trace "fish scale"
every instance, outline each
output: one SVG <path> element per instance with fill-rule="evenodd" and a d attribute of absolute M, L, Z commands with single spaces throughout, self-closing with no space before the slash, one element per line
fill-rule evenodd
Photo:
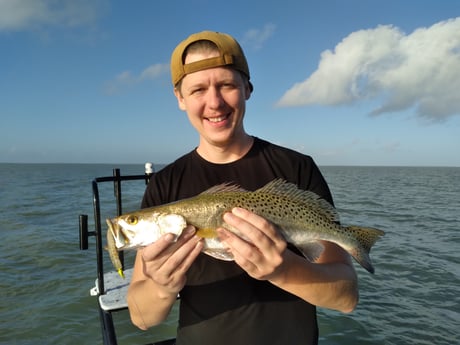
<path fill-rule="evenodd" d="M 317 259 L 323 248 L 321 241 L 329 241 L 337 244 L 345 250 L 369 272 L 373 273 L 374 269 L 369 256 L 370 249 L 379 238 L 384 235 L 383 231 L 378 229 L 353 225 L 349 226 L 340 226 L 338 213 L 332 205 L 312 192 L 299 189 L 296 185 L 277 178 L 256 191 L 251 192 L 231 184 L 217 185 L 194 197 L 167 204 L 144 209 L 107 220 L 109 228 L 108 235 L 113 237 L 109 242 L 119 250 L 138 248 L 154 242 L 165 233 L 171 232 L 179 236 L 187 224 L 197 227 L 197 235 L 203 237 L 204 243 L 203 252 L 220 260 L 233 260 L 232 256 L 218 238 L 216 228 L 223 227 L 241 236 L 240 232 L 223 221 L 223 214 L 235 207 L 245 208 L 275 224 L 286 240 L 297 247 L 307 259 L 313 261 Z M 116 255 L 111 254 L 114 265 L 118 265 Z M 112 248 L 111 253 L 117 252 Z"/>

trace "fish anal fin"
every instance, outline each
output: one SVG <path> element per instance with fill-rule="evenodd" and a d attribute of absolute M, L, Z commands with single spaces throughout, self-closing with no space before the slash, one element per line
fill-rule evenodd
<path fill-rule="evenodd" d="M 234 259 L 233 254 L 226 249 L 225 248 L 219 249 L 216 248 L 212 249 L 211 249 L 208 248 L 203 250 L 204 253 L 216 259 L 222 260 L 225 261 L 233 261 Z"/>
<path fill-rule="evenodd" d="M 318 241 L 314 241 L 310 242 L 307 242 L 300 245 L 298 244 L 294 245 L 298 248 L 305 258 L 312 262 L 316 261 L 324 250 L 324 246 Z"/>

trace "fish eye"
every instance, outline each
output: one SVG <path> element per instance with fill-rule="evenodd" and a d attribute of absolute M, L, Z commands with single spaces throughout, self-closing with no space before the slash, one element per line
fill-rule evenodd
<path fill-rule="evenodd" d="M 138 222 L 138 217 L 136 216 L 129 216 L 128 218 L 127 216 L 126 222 L 131 225 L 136 225 Z"/>

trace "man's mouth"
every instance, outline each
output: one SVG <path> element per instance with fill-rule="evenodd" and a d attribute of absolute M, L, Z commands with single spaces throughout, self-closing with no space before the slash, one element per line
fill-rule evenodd
<path fill-rule="evenodd" d="M 205 118 L 210 122 L 215 123 L 221 122 L 225 120 L 230 116 L 228 115 L 221 115 L 223 116 L 213 117 L 209 117 Z"/>

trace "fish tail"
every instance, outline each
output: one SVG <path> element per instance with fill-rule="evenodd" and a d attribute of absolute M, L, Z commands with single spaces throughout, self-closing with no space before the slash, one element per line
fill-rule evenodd
<path fill-rule="evenodd" d="M 352 249 L 350 253 L 360 265 L 366 269 L 369 273 L 374 273 L 374 268 L 371 261 L 369 254 L 372 247 L 378 239 L 384 235 L 383 231 L 378 229 L 366 227 L 353 226 L 349 226 L 345 228 L 347 232 L 351 233 L 358 243 L 357 247 Z"/>

